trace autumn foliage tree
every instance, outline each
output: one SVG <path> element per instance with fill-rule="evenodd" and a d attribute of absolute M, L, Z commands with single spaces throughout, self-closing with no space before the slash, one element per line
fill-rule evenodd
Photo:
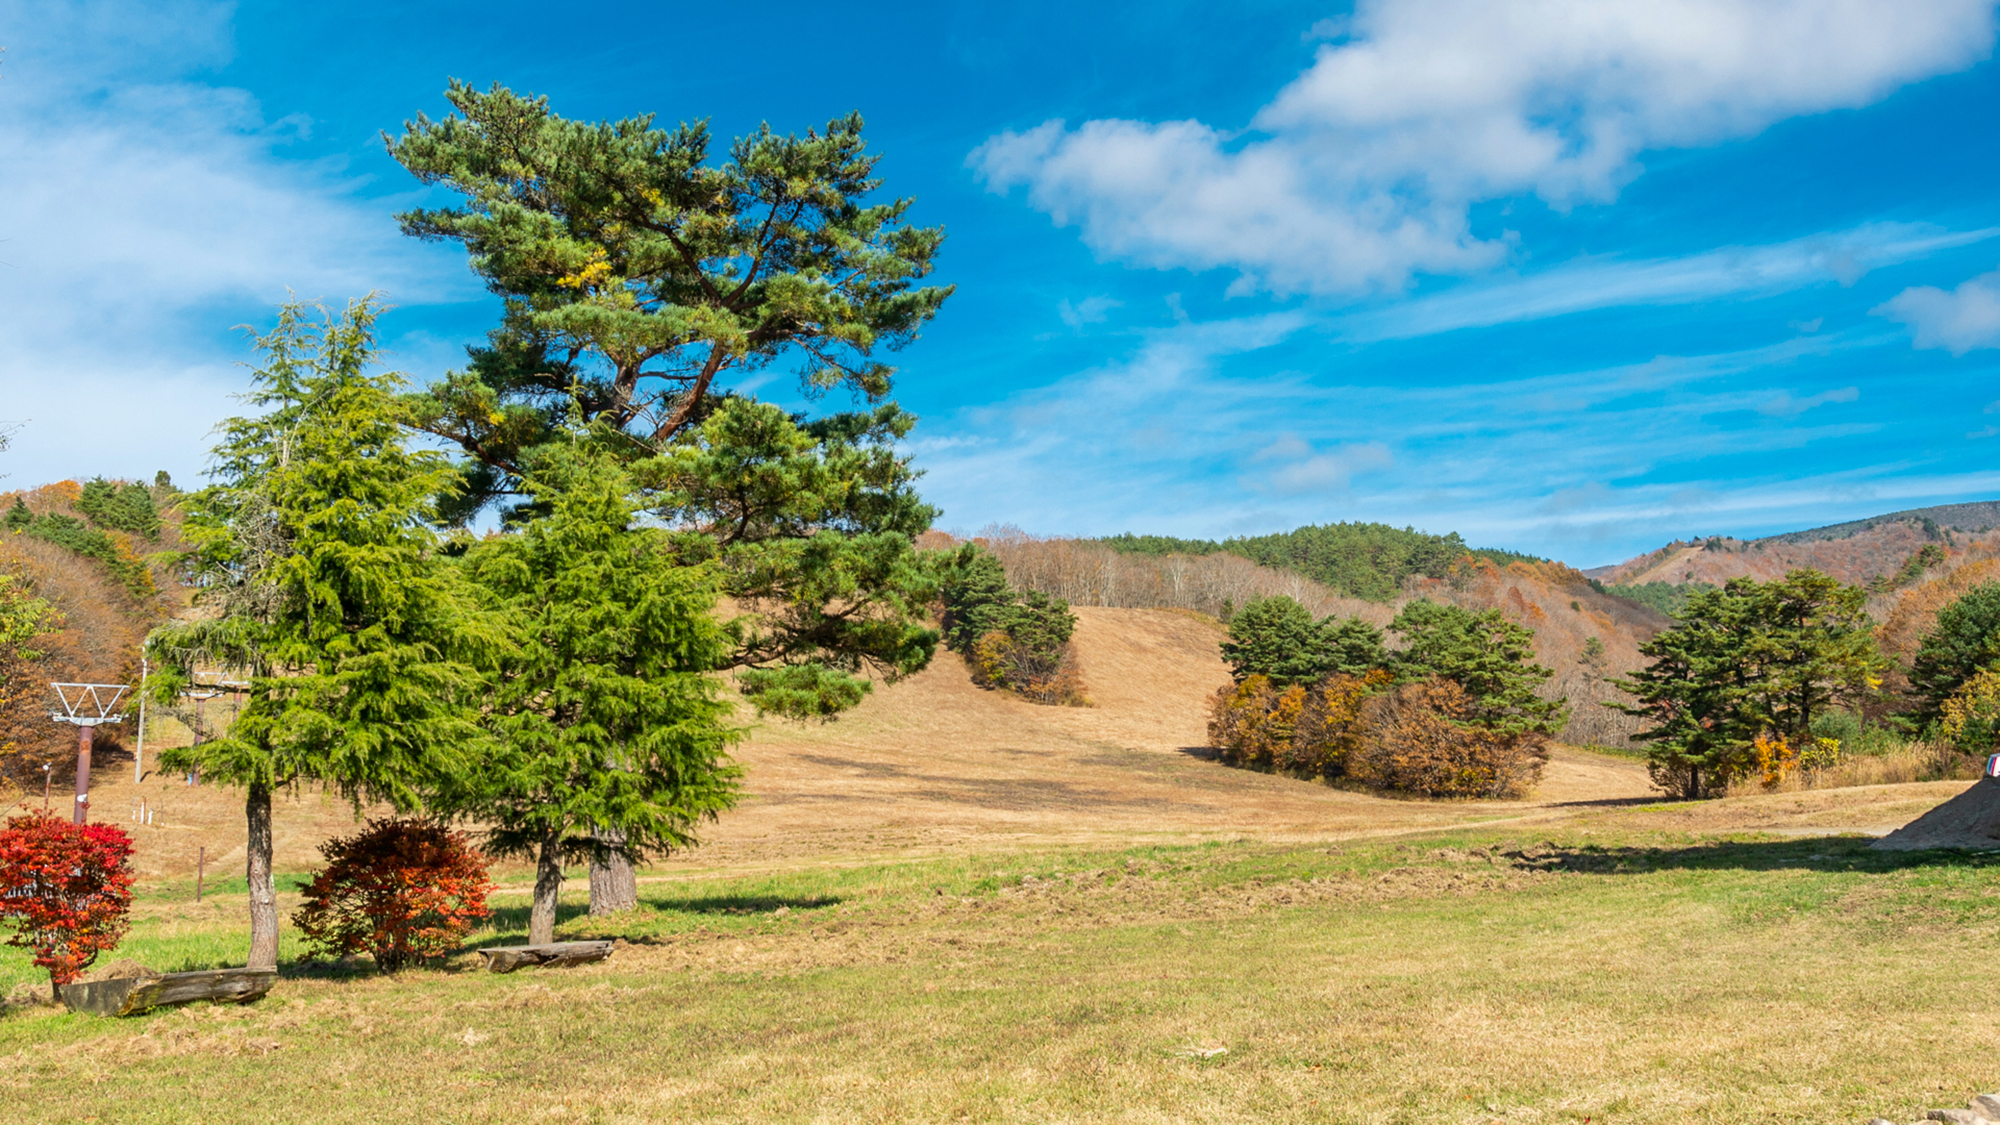
<path fill-rule="evenodd" d="M 54 990 L 77 979 L 103 952 L 115 948 L 129 928 L 132 841 L 120 827 L 99 823 L 76 825 L 59 818 L 39 813 L 10 819 L 0 833 L 0 917 L 14 926 L 8 944 L 33 950 L 35 965 L 48 970 Z"/>
<path fill-rule="evenodd" d="M 1532 730 L 1510 730 L 1481 722 L 1481 702 L 1454 680 L 1437 677 L 1405 684 L 1368 700 L 1361 719 L 1371 733 L 1348 761 L 1348 775 L 1370 787 L 1432 798 L 1506 799 L 1522 796 L 1538 781 L 1546 758 L 1546 737 Z"/>
<path fill-rule="evenodd" d="M 438 958 L 454 951 L 477 922 L 490 914 L 485 902 L 493 887 L 483 858 L 463 834 L 429 821 L 406 819 L 371 820 L 362 832 L 320 845 L 328 865 L 314 876 L 293 919 L 315 952 L 335 957 L 368 953 L 383 972 L 394 972 L 419 961 Z"/>

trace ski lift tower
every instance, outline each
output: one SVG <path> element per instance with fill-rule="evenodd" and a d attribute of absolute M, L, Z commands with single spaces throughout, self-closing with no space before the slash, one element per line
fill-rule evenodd
<path fill-rule="evenodd" d="M 251 686 L 248 680 L 230 679 L 227 672 L 197 672 L 193 674 L 192 682 L 178 693 L 181 698 L 192 699 L 195 704 L 195 719 L 193 730 L 196 747 L 202 744 L 204 720 L 202 710 L 205 701 L 229 693 L 236 702 L 236 710 L 231 717 L 232 723 L 236 712 L 240 712 L 240 693 Z M 190 773 L 190 784 L 199 784 L 199 772 Z"/>
<path fill-rule="evenodd" d="M 79 741 L 73 822 L 79 825 L 86 823 L 91 754 L 94 728 L 100 724 L 121 722 L 125 717 L 118 707 L 129 687 L 122 684 L 52 683 L 62 707 L 61 711 L 51 713 L 52 720 L 77 726 L 79 730 Z"/>

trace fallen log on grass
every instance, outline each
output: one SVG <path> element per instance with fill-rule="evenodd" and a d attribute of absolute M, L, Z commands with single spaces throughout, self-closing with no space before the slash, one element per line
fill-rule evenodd
<path fill-rule="evenodd" d="M 59 996 L 70 1010 L 104 1016 L 129 1016 L 159 1007 L 202 1001 L 248 1004 L 269 992 L 278 977 L 274 970 L 225 969 L 218 970 L 157 974 L 63 985 Z"/>
<path fill-rule="evenodd" d="M 508 973 L 525 966 L 558 967 L 601 961 L 610 958 L 614 943 L 609 940 L 601 940 L 504 947 L 481 948 L 477 951 L 487 958 L 486 968 L 493 973 Z"/>

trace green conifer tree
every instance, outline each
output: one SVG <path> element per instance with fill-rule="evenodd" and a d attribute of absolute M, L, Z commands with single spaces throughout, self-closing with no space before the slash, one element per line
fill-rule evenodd
<path fill-rule="evenodd" d="M 289 784 L 320 783 L 349 798 L 415 808 L 441 781 L 459 773 L 485 736 L 473 717 L 482 679 L 464 658 L 479 649 L 452 569 L 436 556 L 431 526 L 437 497 L 457 479 L 442 455 L 408 448 L 399 375 L 374 372 L 376 303 L 367 297 L 338 313 L 294 302 L 281 308 L 276 328 L 254 341 L 263 358 L 247 400 L 263 413 L 227 420 L 213 455 L 213 485 L 185 497 L 183 535 L 191 546 L 183 561 L 213 617 L 163 627 L 148 637 L 156 698 L 168 703 L 202 671 L 231 669 L 249 673 L 247 700 L 232 726 L 218 738 L 162 754 L 164 769 L 199 769 L 204 777 L 246 789 L 252 968 L 275 968 L 279 932 L 272 864 L 271 795 Z"/>
<path fill-rule="evenodd" d="M 1937 719 L 1943 704 L 1975 674 L 2000 663 L 2000 582 L 1984 582 L 1975 586 L 1938 612 L 1933 629 L 1923 637 L 1913 660 L 1908 679 L 1919 701 L 1918 718 L 1925 723 Z"/>
<path fill-rule="evenodd" d="M 468 574 L 485 595 L 507 640 L 484 709 L 492 740 L 450 799 L 455 808 L 489 825 L 486 841 L 494 852 L 532 857 L 538 866 L 529 931 L 531 944 L 552 941 L 564 859 L 585 856 L 631 862 L 695 844 L 695 825 L 734 803 L 739 773 L 724 752 L 736 732 L 728 728 L 712 671 L 728 656 L 728 636 L 711 616 L 719 585 L 717 567 L 681 565 L 662 531 L 633 527 L 629 477 L 608 455 L 584 443 L 573 449 L 545 448 L 527 482 L 542 514 L 514 533 L 475 544 L 463 561 Z"/>
<path fill-rule="evenodd" d="M 725 160 L 713 162 L 705 123 L 658 129 L 651 114 L 603 124 L 561 118 L 541 99 L 453 82 L 445 95 L 457 112 L 438 121 L 420 116 L 388 142 L 390 154 L 422 181 L 456 193 L 460 204 L 401 215 L 407 234 L 462 243 L 473 267 L 504 300 L 503 319 L 463 372 L 448 373 L 412 399 L 419 426 L 462 447 L 468 484 L 461 513 L 516 493 L 536 450 L 569 441 L 566 419 L 578 414 L 651 493 L 643 506 L 664 523 L 705 533 L 677 541 L 691 559 L 720 557 L 727 596 L 746 612 L 730 659 L 739 685 L 762 709 L 795 717 L 824 717 L 857 703 L 869 689 L 863 668 L 891 682 L 926 665 L 939 639 L 921 621 L 937 587 L 910 544 L 936 514 L 910 488 L 915 475 L 895 446 L 915 420 L 884 400 L 894 371 L 881 357 L 912 342 L 953 290 L 925 284 L 944 233 L 904 223 L 910 200 L 868 201 L 880 185 L 856 115 L 796 137 L 763 130 L 733 143 Z M 725 393 L 730 379 L 792 357 L 808 392 L 847 389 L 867 399 L 871 409 L 808 421 Z"/>
<path fill-rule="evenodd" d="M 1649 763 L 1656 785 L 1690 799 L 1715 795 L 1752 769 L 1755 739 L 1762 733 L 1783 736 L 1799 746 L 1812 737 L 1812 723 L 1837 705 L 1858 703 L 1877 687 L 1882 666 L 1865 612 L 1866 592 L 1810 569 L 1800 569 L 1767 584 L 1746 577 L 1691 594 L 1675 626 L 1640 647 L 1650 665 L 1614 683 L 1636 700 L 1617 708 L 1648 720 L 1650 725 L 1634 737 L 1650 744 Z"/>
<path fill-rule="evenodd" d="M 1454 681 L 1471 697 L 1473 722 L 1504 733 L 1556 734 L 1567 723 L 1568 712 L 1565 700 L 1541 698 L 1536 692 L 1553 674 L 1534 662 L 1533 631 L 1506 620 L 1497 609 L 1474 613 L 1460 607 L 1418 600 L 1407 603 L 1389 627 L 1406 642 L 1395 658 L 1396 670 L 1402 679 L 1440 677 Z"/>

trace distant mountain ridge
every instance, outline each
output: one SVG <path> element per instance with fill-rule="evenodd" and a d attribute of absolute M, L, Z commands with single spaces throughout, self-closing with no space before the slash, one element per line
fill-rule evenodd
<path fill-rule="evenodd" d="M 1720 584 L 1736 577 L 1775 578 L 1799 567 L 1815 567 L 1845 582 L 1880 588 L 1921 578 L 1931 556 L 1918 556 L 1928 544 L 1954 549 L 1988 537 L 2000 529 L 2000 501 L 1984 501 L 1905 510 L 1821 527 L 1745 540 L 1722 536 L 1675 542 L 1621 563 L 1586 570 L 1582 573 L 1609 586 L 1701 583 Z"/>
<path fill-rule="evenodd" d="M 1769 536 L 1752 542 L 1804 542 L 1847 538 L 1885 524 L 1897 522 L 1929 523 L 1941 529 L 1976 534 L 2000 528 L 2000 499 L 1906 510 L 1812 529 Z"/>

